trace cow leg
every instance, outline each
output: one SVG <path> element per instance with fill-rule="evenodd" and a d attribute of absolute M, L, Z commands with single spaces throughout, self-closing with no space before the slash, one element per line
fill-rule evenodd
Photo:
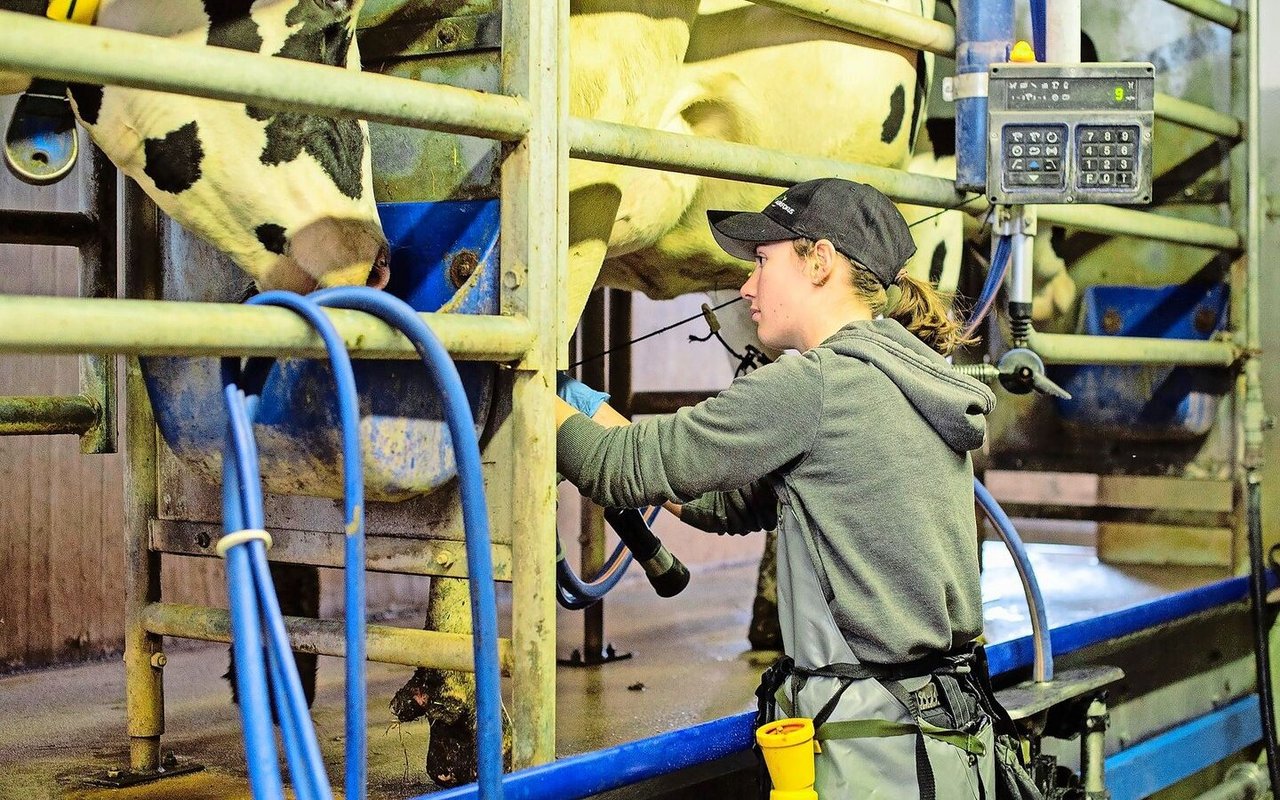
<path fill-rule="evenodd" d="M 319 617 L 320 593 L 319 569 L 311 566 L 271 562 L 269 566 L 271 575 L 279 600 L 281 611 L 284 616 L 295 616 L 315 619 Z M 294 652 L 294 656 L 307 706 L 311 706 L 315 698 L 318 657 L 313 653 Z M 223 676 L 230 682 L 233 702 L 238 703 L 238 693 L 234 658 L 231 658 L 228 672 Z M 273 720 L 277 722 L 273 705 Z"/>
<path fill-rule="evenodd" d="M 474 674 L 420 667 L 402 688 L 396 692 L 389 706 L 399 722 L 408 722 L 425 716 L 431 728 L 425 767 L 429 777 L 441 786 L 451 786 L 475 781 L 477 777 L 475 687 Z M 425 629 L 448 633 L 471 634 L 471 616 L 468 584 L 464 579 L 434 578 L 431 583 Z M 503 739 L 503 761 L 509 769 L 512 746 L 511 731 L 504 710 Z"/>
<path fill-rule="evenodd" d="M 752 649 L 757 651 L 772 650 L 782 650 L 783 646 L 782 642 L 777 601 L 776 554 L 777 550 L 777 531 L 768 531 L 759 569 L 755 596 L 752 607 L 752 617 L 748 633 L 748 639 Z"/>

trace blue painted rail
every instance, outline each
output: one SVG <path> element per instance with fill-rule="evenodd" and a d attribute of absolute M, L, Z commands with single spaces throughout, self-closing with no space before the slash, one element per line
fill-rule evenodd
<path fill-rule="evenodd" d="M 746 750 L 753 743 L 751 712 L 719 719 L 611 748 L 577 755 L 507 775 L 503 780 L 509 800 L 575 800 L 702 764 Z M 1256 696 L 1250 696 L 1110 757 L 1106 762 L 1107 783 L 1114 800 L 1135 800 L 1169 785 L 1258 741 L 1261 735 Z M 1249 579 L 1240 576 L 1051 629 L 1055 655 L 1061 655 L 1247 599 Z M 1033 650 L 1031 635 L 987 647 L 991 672 L 996 676 L 1031 667 Z M 412 799 L 417 800 L 461 800 L 479 797 L 473 784 Z M 1195 748 L 1184 748 L 1189 737 L 1197 737 Z M 1178 758 L 1171 757 L 1172 748 L 1178 748 Z"/>

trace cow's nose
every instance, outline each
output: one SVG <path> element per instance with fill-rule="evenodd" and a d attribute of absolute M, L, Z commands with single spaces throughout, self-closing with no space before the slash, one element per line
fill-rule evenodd
<path fill-rule="evenodd" d="M 380 248 L 367 278 L 366 285 L 372 288 L 382 290 L 388 285 L 390 276 L 389 255 L 388 246 L 384 244 Z"/>

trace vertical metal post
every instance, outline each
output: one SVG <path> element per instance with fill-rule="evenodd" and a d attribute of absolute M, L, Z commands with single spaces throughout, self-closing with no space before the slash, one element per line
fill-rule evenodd
<path fill-rule="evenodd" d="M 1081 0 L 1055 0 L 1048 8 L 1046 24 L 1046 52 L 1041 54 L 1044 61 L 1061 64 L 1077 64 L 1081 62 Z"/>
<path fill-rule="evenodd" d="M 1236 379 L 1232 411 L 1232 454 L 1233 476 L 1236 482 L 1233 542 L 1233 560 L 1238 570 L 1247 563 L 1245 502 L 1248 473 L 1260 466 L 1262 458 L 1262 432 L 1264 413 L 1261 394 L 1261 367 L 1256 355 L 1260 346 L 1258 283 L 1260 242 L 1260 165 L 1258 115 L 1256 0 L 1242 0 L 1246 13 L 1241 26 L 1231 37 L 1232 114 L 1245 121 L 1243 142 L 1232 151 L 1230 161 L 1230 205 L 1232 225 L 1246 247 L 1243 256 L 1235 261 L 1230 272 L 1230 319 L 1236 342 L 1250 353 Z"/>
<path fill-rule="evenodd" d="M 157 513 L 156 430 L 137 358 L 129 358 L 126 371 L 126 404 L 125 427 L 126 455 L 125 482 L 125 672 L 127 729 L 130 740 L 130 769 L 140 772 L 154 772 L 160 765 L 160 738 L 164 731 L 164 705 L 162 672 L 153 656 L 161 651 L 161 637 L 147 633 L 143 614 L 147 604 L 160 599 L 160 556 L 149 548 L 149 522 Z M 154 299 L 160 295 L 157 208 L 131 180 L 125 183 L 125 238 L 126 293 L 129 298 Z"/>
<path fill-rule="evenodd" d="M 1105 736 L 1109 719 L 1109 712 L 1106 704 L 1102 699 L 1094 698 L 1085 712 L 1084 729 L 1081 739 L 1081 770 L 1086 799 L 1091 800 L 1104 800 L 1111 796 L 1105 785 Z"/>
<path fill-rule="evenodd" d="M 580 573 L 586 580 L 600 573 L 605 561 L 605 528 L 602 509 L 584 497 L 580 506 Z M 589 296 L 579 327 L 581 338 L 594 353 L 608 350 L 614 343 L 605 335 L 606 327 L 605 313 L 607 290 L 597 289 Z M 604 657 L 604 601 L 602 600 L 583 611 L 583 663 L 598 664 Z M 605 356 L 581 364 L 581 380 L 589 386 L 606 389 Z"/>
<path fill-rule="evenodd" d="M 621 348 L 608 356 L 608 375 L 606 385 L 611 395 L 611 405 L 624 416 L 631 417 L 632 372 L 631 347 L 627 345 L 632 335 L 631 327 L 632 317 L 632 296 L 630 291 L 612 288 L 607 290 L 608 316 L 607 340 L 609 348 Z"/>
<path fill-rule="evenodd" d="M 956 123 L 957 189 L 985 192 L 986 184 L 988 68 L 991 63 L 1006 61 L 1014 30 L 1014 0 L 961 0 L 957 5 L 956 40 L 956 74 L 954 84 Z"/>
<path fill-rule="evenodd" d="M 80 248 L 80 296 L 94 298 L 116 297 L 117 275 L 117 174 L 114 166 L 97 147 L 93 146 L 87 189 L 91 211 L 96 227 L 96 235 L 89 238 Z M 114 355 L 80 355 L 79 378 L 80 393 L 97 405 L 97 422 L 82 435 L 80 441 L 81 452 L 88 454 L 115 453 L 117 440 L 116 419 L 116 359 Z"/>
<path fill-rule="evenodd" d="M 517 368 L 513 379 L 512 419 L 515 447 L 510 459 L 512 510 L 521 530 L 513 538 L 513 766 L 517 769 L 552 760 L 555 750 L 555 605 L 554 594 L 555 506 L 554 477 L 555 438 L 553 406 L 555 371 L 568 346 L 558 333 L 566 306 L 564 266 L 568 245 L 566 125 L 568 0 L 503 0 L 502 72 L 504 93 L 525 97 L 532 111 L 530 133 L 509 152 L 502 166 L 501 254 L 504 313 L 525 314 L 538 332 L 533 347 Z"/>

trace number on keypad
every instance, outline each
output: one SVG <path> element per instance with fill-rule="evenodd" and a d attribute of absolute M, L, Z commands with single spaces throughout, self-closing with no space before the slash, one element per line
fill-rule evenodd
<path fill-rule="evenodd" d="M 1119 189 L 1132 190 L 1137 180 L 1136 172 L 1139 165 L 1136 143 L 1138 129 L 1134 126 L 1122 126 L 1081 125 L 1076 128 L 1077 147 L 1075 160 L 1078 186 L 1093 189 Z"/>

